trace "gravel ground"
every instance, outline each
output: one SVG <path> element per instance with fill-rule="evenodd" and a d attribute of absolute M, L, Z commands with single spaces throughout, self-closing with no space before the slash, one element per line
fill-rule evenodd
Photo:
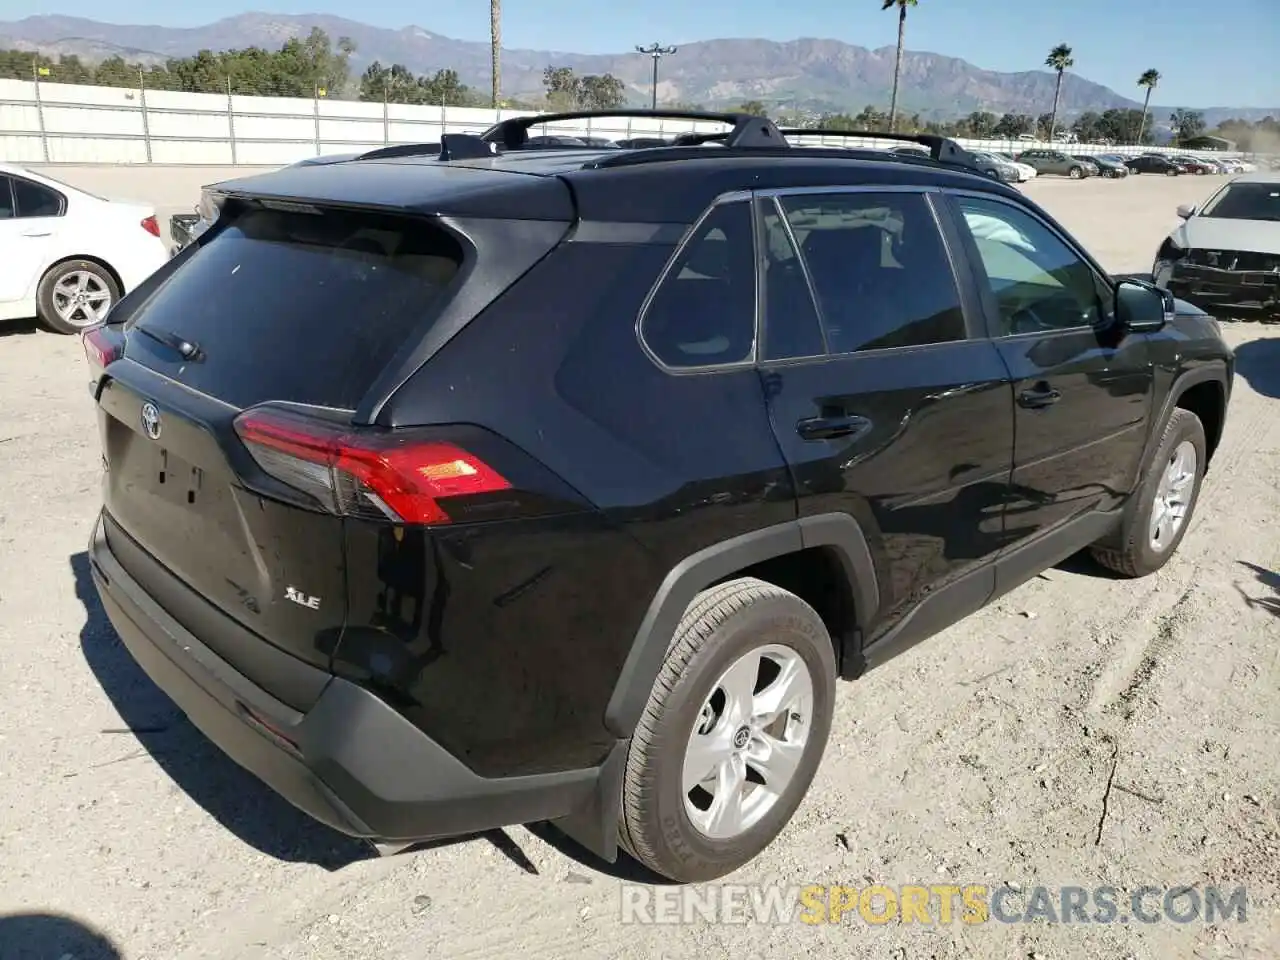
<path fill-rule="evenodd" d="M 0 334 L 0 670 L 6 684 L 0 714 L 0 958 L 153 960 L 526 957 L 945 958 L 1260 958 L 1280 955 L 1280 776 L 1275 745 L 1280 727 L 1280 491 L 1280 330 L 1249 323 L 1226 328 L 1241 368 L 1226 432 L 1181 551 L 1158 575 L 1136 582 L 1113 580 L 1085 560 L 1073 559 L 855 684 L 843 685 L 828 755 L 807 800 L 778 843 L 729 882 L 802 884 L 979 884 L 1015 888 L 1013 906 L 1036 886 L 1247 886 L 1247 922 L 871 925 L 854 915 L 838 925 L 692 923 L 679 927 L 622 923 L 623 895 L 635 868 L 598 864 L 546 828 L 514 828 L 381 860 L 298 814 L 207 744 L 129 660 L 95 600 L 83 552 L 99 497 L 99 457 L 80 344 L 17 323 Z M 1179 203 L 1200 201 L 1218 179 L 1138 177 L 1125 182 L 1044 180 L 1027 187 L 1115 271 L 1145 270 Z M 164 213 L 190 208 L 200 184 L 229 175 L 225 170 L 59 168 L 54 175 L 114 195 L 150 198 Z"/>

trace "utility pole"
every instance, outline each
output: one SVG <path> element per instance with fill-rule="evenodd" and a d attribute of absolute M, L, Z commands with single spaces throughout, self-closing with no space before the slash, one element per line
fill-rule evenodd
<path fill-rule="evenodd" d="M 653 62 L 652 85 L 652 98 L 651 105 L 652 109 L 656 109 L 659 62 L 663 56 L 675 54 L 678 48 L 674 46 L 665 47 L 656 42 L 647 47 L 637 45 L 635 48 L 638 53 L 649 55 Z"/>

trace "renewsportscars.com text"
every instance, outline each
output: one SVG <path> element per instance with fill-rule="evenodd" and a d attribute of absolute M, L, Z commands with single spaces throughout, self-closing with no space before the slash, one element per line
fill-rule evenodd
<path fill-rule="evenodd" d="M 820 924 L 863 923 L 874 925 L 893 923 L 929 925 L 1003 923 L 1130 924 L 1247 922 L 1247 892 L 1245 888 L 1145 885 L 1127 889 L 1111 886 L 1012 887 L 981 884 L 910 884 L 897 886 L 795 885 L 712 885 L 699 888 L 624 886 L 621 891 L 621 922 L 651 924 L 717 923 L 740 924 Z"/>

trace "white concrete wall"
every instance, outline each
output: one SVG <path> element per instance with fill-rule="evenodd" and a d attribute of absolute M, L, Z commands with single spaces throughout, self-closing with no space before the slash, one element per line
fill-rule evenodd
<path fill-rule="evenodd" d="M 282 165 L 311 156 L 370 149 L 389 144 L 438 141 L 441 132 L 480 132 L 498 119 L 525 114 L 520 111 L 372 103 L 344 100 L 199 94 L 0 79 L 0 161 L 23 163 L 113 164 Z M 646 135 L 672 135 L 693 130 L 714 131 L 718 125 L 683 121 L 616 118 L 593 122 L 549 125 L 544 132 L 619 138 Z M 1017 151 L 1052 145 L 1028 141 L 979 141 L 960 139 L 962 145 L 997 150 Z M 1139 153 L 1151 148 L 1080 145 L 1069 145 L 1071 152 Z M 847 138 L 827 140 L 833 145 L 851 143 Z M 885 145 L 871 140 L 864 145 Z"/>

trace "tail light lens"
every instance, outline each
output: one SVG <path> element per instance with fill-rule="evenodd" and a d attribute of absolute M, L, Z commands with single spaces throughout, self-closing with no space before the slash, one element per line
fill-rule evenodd
<path fill-rule="evenodd" d="M 82 344 L 92 376 L 91 385 L 96 384 L 108 365 L 120 357 L 123 352 L 123 338 L 109 327 L 99 326 L 88 330 L 82 334 Z"/>
<path fill-rule="evenodd" d="M 147 217 L 141 221 L 142 228 L 157 238 L 161 236 L 159 225 L 156 216 L 152 215 Z"/>
<path fill-rule="evenodd" d="M 397 523 L 431 525 L 451 522 L 442 500 L 511 490 L 508 480 L 474 454 L 452 443 L 408 439 L 399 433 L 363 431 L 282 410 L 256 408 L 241 414 L 235 421 L 235 431 L 261 469 L 278 480 L 315 498 L 324 508 L 337 515 L 389 519 Z"/>

